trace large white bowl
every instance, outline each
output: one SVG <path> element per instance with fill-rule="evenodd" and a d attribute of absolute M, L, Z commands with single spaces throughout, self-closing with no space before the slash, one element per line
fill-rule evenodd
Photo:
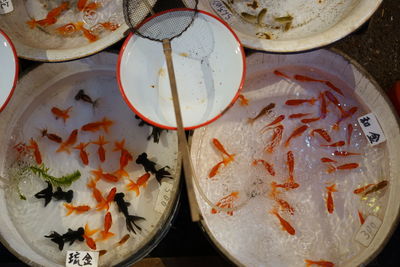
<path fill-rule="evenodd" d="M 0 89 L 1 87 L 0 94 L 0 112 L 5 108 L 11 97 L 14 91 L 17 82 L 18 76 L 18 72 L 19 68 L 18 65 L 18 61 L 14 46 L 8 36 L 4 32 L 0 30 Z"/>
<path fill-rule="evenodd" d="M 245 60 L 243 48 L 239 40 L 227 24 L 211 14 L 204 12 L 199 12 L 196 16 L 192 25 L 179 37 L 172 40 L 172 55 L 184 125 L 185 129 L 192 129 L 209 123 L 217 119 L 236 99 L 243 84 L 245 75 Z M 125 42 L 121 50 L 117 70 L 117 76 L 121 92 L 126 102 L 136 114 L 151 124 L 168 129 L 174 129 L 176 125 L 165 58 L 161 42 L 152 41 L 139 36 L 131 34 Z M 173 17 L 175 13 L 185 15 L 189 9 L 176 9 L 169 12 L 156 15 L 146 21 L 145 25 L 154 18 L 161 19 Z"/>
<path fill-rule="evenodd" d="M 298 0 L 280 0 L 268 1 L 262 0 L 252 1 L 257 3 L 258 7 L 255 9 L 247 5 L 252 2 L 246 1 L 214 0 L 199 0 L 199 8 L 203 10 L 215 13 L 222 18 L 234 29 L 244 46 L 255 49 L 281 53 L 295 52 L 313 49 L 325 46 L 334 42 L 346 36 L 355 30 L 368 20 L 380 5 L 383 0 L 314 0 L 310 1 Z M 260 27 L 257 23 L 243 17 L 242 12 L 257 16 L 263 8 L 268 9 L 264 17 L 264 23 L 269 26 Z M 292 25 L 289 30 L 285 31 L 285 23 L 280 23 L 274 18 L 289 16 L 293 17 Z M 267 35 L 272 39 L 267 39 Z"/>

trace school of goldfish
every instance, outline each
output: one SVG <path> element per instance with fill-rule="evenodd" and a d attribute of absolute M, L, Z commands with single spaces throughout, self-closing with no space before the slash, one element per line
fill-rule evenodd
<path fill-rule="evenodd" d="M 29 155 L 35 163 L 39 165 L 43 163 L 45 158 L 40 148 L 46 147 L 46 153 L 51 154 L 51 148 L 55 146 L 54 153 L 66 153 L 70 157 L 75 157 L 81 162 L 83 166 L 90 166 L 91 161 L 101 164 L 111 158 L 111 154 L 118 154 L 119 162 L 118 167 L 109 172 L 103 170 L 101 166 L 90 171 L 91 176 L 88 177 L 87 188 L 91 191 L 91 195 L 96 204 L 91 206 L 86 203 L 64 203 L 62 205 L 65 209 L 65 216 L 75 216 L 83 213 L 96 212 L 104 212 L 103 229 L 90 229 L 88 221 L 84 228 L 84 233 L 81 230 L 69 232 L 69 234 L 75 234 L 78 241 L 82 237 L 89 249 L 96 250 L 99 242 L 104 242 L 115 237 L 117 229 L 112 230 L 113 226 L 113 216 L 118 216 L 109 212 L 111 205 L 117 205 L 119 210 L 130 220 L 129 225 L 127 221 L 127 228 L 129 232 L 133 223 L 139 231 L 141 227 L 134 222 L 137 220 L 144 220 L 144 218 L 134 215 L 128 213 L 128 202 L 123 201 L 123 193 L 117 193 L 116 183 L 124 183 L 124 188 L 135 197 L 139 197 L 151 177 L 158 181 L 170 173 L 164 170 L 163 177 L 158 173 L 150 173 L 146 168 L 141 176 L 137 177 L 132 177 L 126 169 L 134 159 L 130 150 L 126 147 L 125 139 L 115 140 L 113 143 L 107 135 L 110 131 L 110 129 L 116 122 L 104 116 L 101 120 L 89 122 L 83 125 L 79 128 L 66 133 L 59 133 L 51 132 L 47 129 L 41 129 L 37 138 L 30 138 L 28 143 L 20 142 L 14 146 L 18 160 Z M 48 111 L 56 120 L 61 119 L 63 124 L 68 124 L 70 118 L 74 116 L 74 106 L 63 108 L 54 106 Z M 46 237 L 51 238 L 53 242 L 58 242 L 60 248 L 64 246 L 63 235 L 54 232 Z M 79 142 L 79 137 L 81 132 L 86 132 L 98 135 L 89 142 Z M 79 99 L 75 98 L 78 102 L 80 100 L 92 104 L 96 102 L 83 92 L 79 92 Z M 97 185 L 101 181 L 108 184 L 110 188 L 108 192 L 102 192 Z M 128 234 L 119 241 L 115 243 L 114 247 L 122 245 L 129 239 L 130 235 Z M 96 155 L 90 155 L 87 151 L 88 146 L 96 146 Z M 155 167 L 156 163 L 148 160 L 145 165 L 150 164 Z M 225 154 L 232 160 L 235 155 Z M 84 236 L 78 236 L 82 232 Z M 106 251 L 102 250 L 103 256 Z"/>
<path fill-rule="evenodd" d="M 325 157 L 320 157 L 320 163 L 326 167 L 326 175 L 336 172 L 343 172 L 360 168 L 359 158 L 363 155 L 356 151 L 348 151 L 342 147 L 350 147 L 354 126 L 350 121 L 359 110 L 357 106 L 346 108 L 340 100 L 344 96 L 343 92 L 330 81 L 317 79 L 302 75 L 289 75 L 275 69 L 274 74 L 279 77 L 300 83 L 307 83 L 311 82 L 323 84 L 326 88 L 317 95 L 308 99 L 290 99 L 285 101 L 282 106 L 288 106 L 293 107 L 297 106 L 312 107 L 319 103 L 318 113 L 311 112 L 290 114 L 289 116 L 277 115 L 259 131 L 262 136 L 269 132 L 271 136 L 263 150 L 267 154 L 273 154 L 280 147 L 286 151 L 286 164 L 289 175 L 282 181 L 271 181 L 268 197 L 276 204 L 269 213 L 276 218 L 283 231 L 290 235 L 296 235 L 295 222 L 291 221 L 291 217 L 296 211 L 291 203 L 283 199 L 282 193 L 297 189 L 302 185 L 296 180 L 295 165 L 295 152 L 290 148 L 293 141 L 307 134 L 317 142 L 319 147 L 333 150 Z M 224 171 L 223 167 L 229 164 L 235 164 L 234 154 L 228 153 L 229 147 L 225 148 L 218 139 L 212 138 L 212 144 L 222 156 L 221 160 L 211 167 L 208 178 L 218 179 L 218 173 Z M 325 202 L 327 216 L 335 212 L 335 193 L 340 192 L 340 188 L 334 182 L 321 189 L 321 195 L 326 196 L 320 200 Z M 364 196 L 380 190 L 387 186 L 388 181 L 384 180 L 375 184 L 370 184 L 354 189 L 354 194 Z M 276 178 L 276 172 L 272 163 L 260 158 L 252 158 L 248 163 L 255 168 L 260 165 L 265 169 L 265 175 Z M 215 205 L 221 208 L 232 208 L 241 195 L 240 192 L 235 191 L 222 197 Z M 313 122 L 324 120 L 329 112 L 336 114 L 338 120 L 329 128 L 313 128 Z M 276 104 L 270 103 L 260 110 L 257 115 L 246 120 L 250 128 L 256 120 L 271 113 Z M 287 135 L 287 139 L 283 141 L 283 133 L 286 129 L 282 123 L 285 119 L 298 120 L 298 125 Z M 306 266 L 334 266 L 334 263 L 323 260 L 313 260 L 305 259 Z M 340 130 L 342 123 L 349 122 L 344 129 L 346 133 L 346 140 L 335 140 L 334 134 Z M 251 104 L 251 100 L 240 94 L 238 104 L 243 107 Z M 364 223 L 366 215 L 357 210 L 357 214 L 361 224 Z M 218 213 L 217 209 L 212 208 L 210 213 L 214 214 Z M 233 216 L 233 210 L 228 210 L 226 215 Z"/>
<path fill-rule="evenodd" d="M 102 4 L 94 1 L 84 0 L 78 0 L 75 7 L 68 1 L 64 1 L 58 6 L 50 10 L 47 14 L 45 18 L 39 19 L 37 20 L 33 18 L 25 23 L 32 29 L 38 27 L 46 28 L 56 24 L 61 16 L 70 10 L 84 15 L 90 16 L 98 10 L 102 8 Z M 61 26 L 58 24 L 52 31 L 57 34 L 64 37 L 72 36 L 77 33 L 80 33 L 84 37 L 90 42 L 94 42 L 98 40 L 100 36 L 96 33 L 101 29 L 110 31 L 114 31 L 120 27 L 120 25 L 114 22 L 108 21 L 99 22 L 88 30 L 85 26 L 84 19 L 81 21 L 71 21 Z"/>

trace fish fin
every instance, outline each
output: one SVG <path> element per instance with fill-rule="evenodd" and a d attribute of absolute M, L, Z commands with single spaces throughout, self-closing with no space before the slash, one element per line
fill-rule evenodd
<path fill-rule="evenodd" d="M 64 152 L 64 151 L 69 154 L 71 154 L 70 149 L 69 147 L 62 144 L 56 151 L 57 153 L 60 152 Z"/>
<path fill-rule="evenodd" d="M 115 234 L 115 233 L 103 231 L 101 231 L 100 234 L 101 234 L 101 238 L 97 239 L 96 240 L 96 241 L 101 240 L 106 240 L 116 235 Z"/>
<path fill-rule="evenodd" d="M 121 169 L 120 169 L 114 172 L 113 174 L 119 178 L 123 177 L 127 177 L 129 176 L 128 172 L 126 172 L 123 168 Z"/>
<path fill-rule="evenodd" d="M 64 205 L 67 210 L 66 216 L 68 216 L 75 210 L 73 206 L 68 204 L 64 203 Z"/>
<path fill-rule="evenodd" d="M 36 26 L 36 20 L 32 19 L 32 20 L 26 22 L 27 25 L 32 29 L 34 29 Z"/>

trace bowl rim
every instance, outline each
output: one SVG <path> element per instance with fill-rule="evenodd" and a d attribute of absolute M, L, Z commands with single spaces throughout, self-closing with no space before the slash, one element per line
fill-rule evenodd
<path fill-rule="evenodd" d="M 183 128 L 186 130 L 192 130 L 204 126 L 213 122 L 222 116 L 236 101 L 243 87 L 245 81 L 246 73 L 246 57 L 243 46 L 241 42 L 236 34 L 230 26 L 224 21 L 218 17 L 208 12 L 201 10 L 197 10 L 197 12 L 211 17 L 215 19 L 228 29 L 229 31 L 235 39 L 240 49 L 241 54 L 242 58 L 242 66 L 243 66 L 240 84 L 235 95 L 230 102 L 219 114 L 212 118 L 206 121 L 199 124 Z M 127 96 L 126 96 L 124 88 L 122 84 L 121 73 L 121 63 L 127 46 L 134 34 L 131 32 L 125 40 L 122 46 L 118 57 L 117 68 L 117 73 L 116 73 L 119 89 L 122 96 L 129 108 L 142 119 L 148 123 L 157 127 L 169 130 L 176 130 L 177 127 L 170 126 L 158 123 L 148 118 L 134 107 Z M 174 8 L 157 13 L 149 17 L 137 26 L 139 27 L 154 18 L 169 12 L 192 11 L 195 9 L 185 8 Z"/>
<path fill-rule="evenodd" d="M 11 40 L 5 32 L 0 29 L 0 35 L 2 35 L 6 40 L 10 46 L 14 57 L 15 69 L 13 81 L 13 84 L 4 103 L 2 103 L 0 108 L 0 112 L 3 111 L 9 102 L 13 94 L 17 84 L 19 72 L 19 63 L 17 53 L 14 45 Z"/>

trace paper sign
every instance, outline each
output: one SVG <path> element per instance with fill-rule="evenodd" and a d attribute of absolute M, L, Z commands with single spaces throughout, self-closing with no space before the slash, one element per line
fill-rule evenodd
<path fill-rule="evenodd" d="M 210 2 L 212 9 L 222 18 L 226 21 L 226 22 L 231 23 L 233 16 L 232 12 L 231 12 L 223 1 L 218 0 L 214 0 Z"/>
<path fill-rule="evenodd" d="M 98 266 L 98 262 L 99 252 L 95 251 L 67 251 L 66 262 L 66 267 L 87 266 L 91 266 L 96 267 Z"/>
<path fill-rule="evenodd" d="M 382 129 L 376 117 L 373 113 L 370 113 L 365 115 L 358 118 L 358 121 L 369 143 L 373 146 L 381 143 L 385 141 L 386 141 L 386 139 Z"/>
<path fill-rule="evenodd" d="M 14 10 L 13 5 L 11 0 L 0 0 L 0 14 L 6 14 L 12 12 Z"/>
<path fill-rule="evenodd" d="M 380 227 L 382 223 L 382 222 L 378 217 L 370 215 L 371 216 L 368 216 L 364 223 L 360 228 L 355 237 L 355 240 L 367 247 L 371 243 L 373 239 Z"/>
<path fill-rule="evenodd" d="M 170 197 L 173 186 L 172 184 L 167 182 L 163 182 L 160 187 L 160 189 L 155 205 L 155 211 L 162 213 L 166 208 L 170 199 Z"/>

